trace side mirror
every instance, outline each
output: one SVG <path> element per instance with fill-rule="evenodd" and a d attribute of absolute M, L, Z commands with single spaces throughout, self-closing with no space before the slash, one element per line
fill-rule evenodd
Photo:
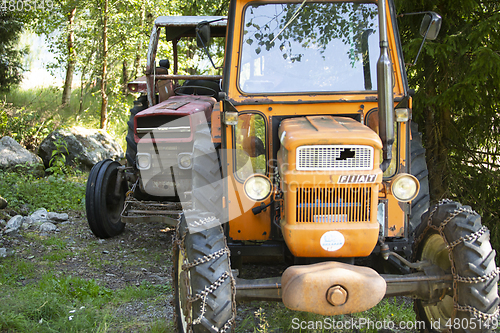
<path fill-rule="evenodd" d="M 427 12 L 424 17 L 421 24 L 420 31 L 420 35 L 426 39 L 431 40 L 435 40 L 439 33 L 441 27 L 442 19 L 440 15 L 434 12 Z"/>
<path fill-rule="evenodd" d="M 208 45 L 210 41 L 210 26 L 208 22 L 204 21 L 198 24 L 196 28 L 197 44 L 198 48 L 202 48 Z"/>

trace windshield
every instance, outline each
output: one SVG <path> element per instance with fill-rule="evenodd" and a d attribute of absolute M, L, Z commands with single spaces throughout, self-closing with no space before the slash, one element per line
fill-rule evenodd
<path fill-rule="evenodd" d="M 263 93 L 326 92 L 359 91 L 376 91 L 376 64 L 379 53 L 378 12 L 377 5 L 373 3 L 352 3 L 344 2 L 322 3 L 304 3 L 285 4 L 273 3 L 249 5 L 245 12 L 239 80 L 239 86 L 242 91 L 250 94 Z"/>

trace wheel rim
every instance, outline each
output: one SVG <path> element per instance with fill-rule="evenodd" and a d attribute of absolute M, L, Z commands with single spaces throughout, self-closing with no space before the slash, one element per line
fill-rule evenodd
<path fill-rule="evenodd" d="M 177 273 L 177 281 L 178 299 L 178 303 L 179 315 L 183 331 L 183 332 L 187 332 L 188 330 L 186 319 L 184 312 L 187 311 L 187 304 L 185 301 L 183 304 L 183 300 L 186 301 L 188 293 L 188 291 L 186 288 L 186 277 L 189 281 L 190 274 L 188 269 L 187 271 L 182 270 L 182 266 L 186 260 L 186 258 L 183 253 L 181 249 L 178 250 Z"/>
<path fill-rule="evenodd" d="M 449 257 L 449 252 L 443 238 L 438 234 L 431 234 L 424 242 L 421 253 L 420 260 L 428 260 L 435 264 L 445 271 L 450 271 L 451 267 L 451 263 Z M 452 316 L 454 305 L 453 298 L 449 295 L 445 295 L 440 301 L 434 304 L 429 304 L 421 303 L 426 316 L 430 322 L 432 322 L 434 328 L 440 330 L 444 330 L 446 323 Z"/>
<path fill-rule="evenodd" d="M 109 218 L 109 222 L 116 225 L 121 223 L 121 211 L 122 211 L 125 199 L 125 190 L 123 184 L 120 187 L 120 192 L 119 196 L 116 196 L 115 191 L 116 182 L 117 174 L 117 169 L 114 169 L 110 175 L 107 180 L 105 205 Z"/>

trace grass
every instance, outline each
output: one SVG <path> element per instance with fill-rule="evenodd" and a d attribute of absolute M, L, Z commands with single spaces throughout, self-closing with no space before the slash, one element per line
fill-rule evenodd
<path fill-rule="evenodd" d="M 69 177 L 57 177 L 53 176 L 45 177 L 37 177 L 27 172 L 9 172 L 0 170 L 0 193 L 9 203 L 10 208 L 17 211 L 29 211 L 30 213 L 42 207 L 50 211 L 82 210 L 84 206 L 86 174 L 81 173 L 77 175 Z"/>
<path fill-rule="evenodd" d="M 0 331 L 19 332 L 103 332 L 112 331 L 119 326 L 120 330 L 131 331 L 170 332 L 171 324 L 164 320 L 157 320 L 152 323 L 145 323 L 139 320 L 131 318 L 121 318 L 117 313 L 117 309 L 125 304 L 139 302 L 146 304 L 164 303 L 166 295 L 171 293 L 171 286 L 158 286 L 145 283 L 137 287 L 131 286 L 113 291 L 101 285 L 95 280 L 69 276 L 48 269 L 42 264 L 35 264 L 19 256 L 3 258 L 0 262 L 0 299 L 5 300 L 0 303 Z M 54 242 L 44 241 L 45 244 Z"/>
<path fill-rule="evenodd" d="M 377 324 L 383 325 L 384 320 L 387 328 L 390 322 L 394 323 L 396 329 L 401 322 L 415 322 L 416 318 L 411 304 L 395 299 L 384 299 L 375 307 L 367 311 L 350 315 L 326 316 L 304 312 L 296 312 L 288 309 L 281 303 L 251 302 L 249 308 L 244 315 L 242 319 L 235 331 L 239 333 L 253 332 L 251 333 L 292 332 L 306 332 L 310 333 L 339 332 L 353 331 L 353 329 L 346 329 L 347 325 L 357 324 L 358 332 L 374 333 L 379 331 Z M 407 329 L 406 332 L 412 332 Z"/>
<path fill-rule="evenodd" d="M 13 330 L 25 332 L 63 332 L 94 331 L 97 324 L 103 321 L 106 314 L 99 310 L 111 299 L 111 291 L 99 285 L 94 281 L 71 277 L 58 278 L 51 274 L 46 274 L 38 283 L 21 287 L 15 284 L 4 284 L 0 290 L 0 297 L 4 300 L 0 305 L 0 330 Z"/>

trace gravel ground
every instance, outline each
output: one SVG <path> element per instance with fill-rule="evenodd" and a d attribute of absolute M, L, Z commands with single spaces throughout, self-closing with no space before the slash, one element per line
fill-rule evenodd
<path fill-rule="evenodd" d="M 51 268 L 57 276 L 70 276 L 96 280 L 100 284 L 112 290 L 122 289 L 127 286 L 137 286 L 144 284 L 171 286 L 171 242 L 173 231 L 158 223 L 128 224 L 124 232 L 119 236 L 105 240 L 96 238 L 89 229 L 85 215 L 79 212 L 69 212 L 69 221 L 57 225 L 59 231 L 40 236 L 58 238 L 66 243 L 66 247 L 71 253 L 65 260 L 55 261 Z M 57 245 L 46 246 L 32 238 L 39 232 L 28 230 L 12 235 L 0 237 L 0 248 L 5 248 L 9 255 L 13 253 L 33 262 L 39 262 L 43 265 L 44 256 Z M 165 288 L 167 296 L 165 301 L 161 304 L 145 304 L 141 302 L 133 302 L 120 305 L 115 314 L 126 318 L 136 318 L 143 322 L 154 321 L 160 318 L 171 319 L 173 315 L 171 288 Z M 25 284 L 33 282 L 28 279 L 21 282 Z"/>

